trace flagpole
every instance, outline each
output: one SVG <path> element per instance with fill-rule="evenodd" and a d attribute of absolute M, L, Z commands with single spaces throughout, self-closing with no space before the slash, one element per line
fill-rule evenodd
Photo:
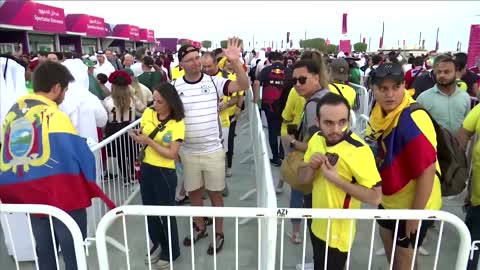
<path fill-rule="evenodd" d="M 438 35 L 439 37 L 439 27 L 437 27 L 436 42 L 435 46 L 435 50 L 436 52 L 439 48 Z"/>

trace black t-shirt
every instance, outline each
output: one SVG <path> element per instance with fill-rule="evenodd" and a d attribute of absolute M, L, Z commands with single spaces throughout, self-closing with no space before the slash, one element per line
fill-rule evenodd
<path fill-rule="evenodd" d="M 472 91 L 473 85 L 479 81 L 480 80 L 480 76 L 469 70 L 465 71 L 467 72 L 460 78 L 467 84 L 467 92 L 471 95 L 472 95 Z"/>
<path fill-rule="evenodd" d="M 417 77 L 412 84 L 412 86 L 415 90 L 415 93 L 413 97 L 415 99 L 423 92 L 435 86 L 436 82 L 436 79 L 434 74 L 433 71 L 425 72 L 422 74 L 417 76 Z"/>
<path fill-rule="evenodd" d="M 258 81 L 259 80 L 262 86 L 268 85 L 269 81 L 269 75 L 272 71 L 274 69 L 283 69 L 285 73 L 285 80 L 283 85 L 282 94 L 280 98 L 280 106 L 281 112 L 285 106 L 286 102 L 287 99 L 290 91 L 293 86 L 292 81 L 292 72 L 291 68 L 286 67 L 283 63 L 272 63 L 271 65 L 263 68 L 259 75 Z"/>

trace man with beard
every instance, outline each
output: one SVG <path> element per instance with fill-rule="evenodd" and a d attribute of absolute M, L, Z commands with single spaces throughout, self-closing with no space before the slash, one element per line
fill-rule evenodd
<path fill-rule="evenodd" d="M 434 73 L 437 81 L 434 87 L 424 92 L 417 98 L 417 102 L 423 105 L 425 108 L 438 123 L 455 135 L 462 125 L 464 119 L 470 110 L 470 101 L 469 96 L 466 92 L 459 89 L 456 83 L 456 68 L 454 59 L 447 55 L 440 55 L 435 58 L 434 65 Z"/>
<path fill-rule="evenodd" d="M 368 145 L 354 133 L 348 129 L 350 119 L 349 115 L 350 107 L 347 100 L 342 96 L 332 93 L 326 93 L 316 106 L 316 115 L 319 132 L 315 133 L 309 141 L 307 150 L 304 157 L 305 165 L 299 169 L 299 178 L 302 183 L 313 183 L 313 203 L 312 208 L 359 209 L 362 202 L 376 206 L 380 204 L 381 198 L 381 178 L 377 170 L 374 156 Z M 311 228 L 312 232 L 311 236 L 314 258 L 314 269 L 324 269 L 326 246 L 328 246 L 327 270 L 343 270 L 347 259 L 348 252 L 355 237 L 355 223 L 350 220 L 336 220 L 314 219 Z"/>

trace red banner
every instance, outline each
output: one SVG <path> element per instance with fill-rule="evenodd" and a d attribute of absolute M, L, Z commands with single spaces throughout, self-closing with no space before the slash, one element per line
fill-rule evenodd
<path fill-rule="evenodd" d="M 380 49 L 383 48 L 383 37 L 384 36 L 380 37 L 379 46 Z"/>
<path fill-rule="evenodd" d="M 67 14 L 66 19 L 67 31 L 80 33 L 84 33 L 88 36 L 95 37 L 105 37 L 106 35 L 105 24 L 104 19 L 99 17 L 91 16 L 84 14 Z"/>
<path fill-rule="evenodd" d="M 0 23 L 14 26 L 29 27 L 33 30 L 36 30 L 44 32 L 59 33 L 66 33 L 65 15 L 63 9 L 43 4 L 30 1 L 4 1 L 0 7 Z"/>
<path fill-rule="evenodd" d="M 340 40 L 339 49 L 339 51 L 343 51 L 342 52 L 350 54 L 351 52 L 351 44 L 350 40 Z"/>
<path fill-rule="evenodd" d="M 140 40 L 148 42 L 155 42 L 154 31 L 152 30 L 144 29 L 140 29 Z"/>
<path fill-rule="evenodd" d="M 65 33 L 66 31 L 65 17 L 64 10 L 60 8 L 46 5 L 39 3 L 34 3 L 33 22 L 33 29 L 35 30 L 48 32 L 59 33 Z"/>
<path fill-rule="evenodd" d="M 140 31 L 138 27 L 136 26 L 131 25 L 127 24 L 118 24 L 114 27 L 112 35 L 116 37 L 119 37 L 128 39 L 134 41 L 140 41 Z"/>
<path fill-rule="evenodd" d="M 111 28 L 113 28 L 111 24 L 105 22 L 104 27 L 105 35 L 108 36 L 112 36 L 113 34 L 113 29 Z"/>
<path fill-rule="evenodd" d="M 471 25 L 470 38 L 469 36 L 468 54 L 467 67 L 469 68 L 475 66 L 475 62 L 477 58 L 480 58 L 480 24 L 476 24 L 478 25 Z"/>
<path fill-rule="evenodd" d="M 27 27 L 33 27 L 33 19 L 32 15 L 34 2 L 18 1 L 4 1 L 0 6 L 0 24 L 5 24 L 14 26 Z"/>
<path fill-rule="evenodd" d="M 346 34 L 347 32 L 347 13 L 343 13 L 342 26 L 342 34 Z"/>

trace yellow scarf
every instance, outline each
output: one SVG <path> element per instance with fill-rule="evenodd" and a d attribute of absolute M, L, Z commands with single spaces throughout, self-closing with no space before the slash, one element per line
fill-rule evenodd
<path fill-rule="evenodd" d="M 402 111 L 412 103 L 416 102 L 406 90 L 402 101 L 396 109 L 385 116 L 382 108 L 379 103 L 376 103 L 372 111 L 369 122 L 369 127 L 366 134 L 376 140 L 383 134 L 387 134 L 397 125 L 399 117 Z"/>

